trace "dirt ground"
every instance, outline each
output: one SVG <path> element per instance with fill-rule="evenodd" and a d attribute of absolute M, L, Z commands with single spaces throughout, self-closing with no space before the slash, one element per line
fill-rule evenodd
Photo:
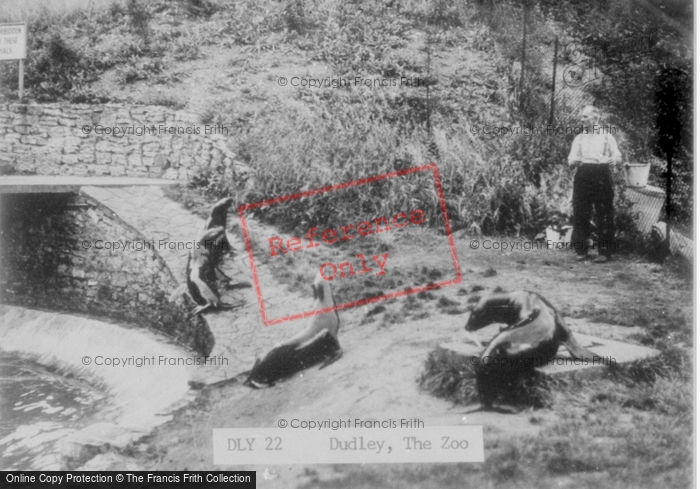
<path fill-rule="evenodd" d="M 268 389 L 253 390 L 240 384 L 240 378 L 204 388 L 195 403 L 177 412 L 174 419 L 121 455 L 103 454 L 92 462 L 111 463 L 114 468 L 133 467 L 149 470 L 256 470 L 259 487 L 315 487 L 342 483 L 340 487 L 426 487 L 419 482 L 426 478 L 443 487 L 431 470 L 457 470 L 457 477 L 483 481 L 517 483 L 517 472 L 504 467 L 490 468 L 489 459 L 502 458 L 514 441 L 543 437 L 556 442 L 556 437 L 541 435 L 572 416 L 587 419 L 585 401 L 564 412 L 559 405 L 554 409 L 527 409 L 515 415 L 479 411 L 465 415 L 466 409 L 421 390 L 418 383 L 428 353 L 441 343 L 466 340 L 467 301 L 473 288 L 517 290 L 524 289 L 541 293 L 564 312 L 573 331 L 639 343 L 648 328 L 647 323 L 614 325 L 614 311 L 664 311 L 692 317 L 691 287 L 681 278 L 658 265 L 637 258 L 619 257 L 609 264 L 575 263 L 573 251 L 546 250 L 502 252 L 484 249 L 482 239 L 459 234 L 455 240 L 464 282 L 437 290 L 417 302 L 407 297 L 382 303 L 387 309 L 377 314 L 368 314 L 373 305 L 340 311 L 340 341 L 344 351 L 342 358 L 323 370 L 311 368 Z M 430 425 L 484 425 L 487 464 L 439 464 L 417 468 L 400 464 L 390 466 L 312 465 L 214 467 L 213 463 L 212 428 L 276 427 L 278 420 L 295 418 L 315 420 L 357 418 L 371 420 L 418 418 Z M 394 237 L 389 244 L 395 267 L 405 267 L 426 257 L 426 242 L 434 240 L 438 248 L 445 238 L 427 231 L 410 240 Z M 582 481 L 591 484 L 606 476 L 604 468 L 547 479 L 545 487 Z M 307 286 L 279 283 L 278 293 L 286 294 L 291 308 L 299 296 L 308 299 Z M 640 414 L 633 409 L 622 409 L 614 415 L 615 426 L 632 429 Z M 257 307 L 252 289 L 224 293 L 244 296 L 250 307 Z M 459 304 L 450 310 L 439 306 L 442 297 Z M 607 441 L 603 434 L 586 441 L 591 447 Z M 286 330 L 291 334 L 303 326 L 303 320 Z M 475 238 L 480 243 L 479 249 L 472 249 Z M 298 271 L 305 268 L 298 263 L 291 266 Z M 637 462 L 630 454 L 629 466 Z"/>

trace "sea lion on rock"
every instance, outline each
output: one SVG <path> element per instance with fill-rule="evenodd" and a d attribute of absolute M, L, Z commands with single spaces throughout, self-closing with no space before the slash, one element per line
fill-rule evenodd
<path fill-rule="evenodd" d="M 484 407 L 490 409 L 494 400 L 511 391 L 526 378 L 532 377 L 535 368 L 546 365 L 549 360 L 556 355 L 560 345 L 564 345 L 575 359 L 592 359 L 595 355 L 578 343 L 561 315 L 549 301 L 539 294 L 526 291 L 517 291 L 509 293 L 491 293 L 480 300 L 471 314 L 465 327 L 467 331 L 474 331 L 494 323 L 505 323 L 500 333 L 490 342 L 481 355 L 475 369 L 477 391 Z"/>
<path fill-rule="evenodd" d="M 336 310 L 314 315 L 310 324 L 304 329 L 292 337 L 276 345 L 262 360 L 257 359 L 244 384 L 256 388 L 274 385 L 275 382 L 319 363 L 324 362 L 320 368 L 324 368 L 337 360 L 343 353 L 338 341 L 338 333 L 340 321 Z M 312 286 L 315 301 L 313 306 L 314 310 L 326 309 L 335 305 L 330 283 L 318 274 Z"/>

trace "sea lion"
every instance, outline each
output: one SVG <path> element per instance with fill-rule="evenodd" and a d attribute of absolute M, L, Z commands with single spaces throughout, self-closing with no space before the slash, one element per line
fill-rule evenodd
<path fill-rule="evenodd" d="M 190 251 L 186 269 L 186 284 L 190 297 L 199 305 L 192 310 L 192 315 L 200 313 L 210 308 L 220 308 L 222 305 L 214 285 L 216 281 L 214 272 L 215 268 L 213 256 L 216 249 L 225 239 L 225 231 L 220 227 L 215 227 L 204 232 L 197 244 L 201 245 Z M 210 246 L 205 246 L 205 242 Z"/>
<path fill-rule="evenodd" d="M 227 197 L 220 200 L 212 206 L 210 215 L 205 224 L 204 230 L 210 229 L 216 227 L 222 227 L 226 228 L 227 220 L 227 214 L 234 201 L 232 197 Z"/>
<path fill-rule="evenodd" d="M 338 341 L 338 334 L 340 322 L 337 310 L 314 315 L 308 326 L 292 337 L 276 345 L 262 360 L 257 359 L 244 384 L 256 388 L 274 385 L 275 382 L 321 362 L 325 363 L 319 368 L 324 368 L 334 362 L 341 357 L 343 352 Z M 312 286 L 315 301 L 313 306 L 314 310 L 324 309 L 335 306 L 335 302 L 332 292 L 330 283 L 318 273 Z"/>
<path fill-rule="evenodd" d="M 478 303 L 468 320 L 465 329 L 471 332 L 494 323 L 504 323 L 505 325 L 497 336 L 490 342 L 481 355 L 475 369 L 477 390 L 485 408 L 491 408 L 493 401 L 501 394 L 510 390 L 524 378 L 533 374 L 535 367 L 546 365 L 548 359 L 555 356 L 560 345 L 564 345 L 575 359 L 591 359 L 596 355 L 580 345 L 566 324 L 563 317 L 549 301 L 539 294 L 526 291 L 517 291 L 509 293 L 493 293 L 482 298 Z"/>
<path fill-rule="evenodd" d="M 195 315 L 211 308 L 232 307 L 221 302 L 218 295 L 217 284 L 217 271 L 228 283 L 232 280 L 220 270 L 220 264 L 224 254 L 231 249 L 226 230 L 227 212 L 233 203 L 233 199 L 229 197 L 220 200 L 212 206 L 210 215 L 205 224 L 204 229 L 198 238 L 194 248 L 189 251 L 186 269 L 186 283 L 177 288 L 170 297 L 171 301 L 186 291 L 197 305 L 190 315 Z"/>
<path fill-rule="evenodd" d="M 557 346 L 563 343 L 573 356 L 577 358 L 589 358 L 594 354 L 581 346 L 568 327 L 563 317 L 553 305 L 540 294 L 527 291 L 516 291 L 511 293 L 501 292 L 492 293 L 483 297 L 477 304 L 471 314 L 465 327 L 466 330 L 472 332 L 494 323 L 503 323 L 507 326 L 501 330 L 503 331 L 516 329 L 529 324 L 533 332 L 538 331 L 544 335 L 540 339 L 547 342 L 547 338 L 557 341 Z M 543 328 L 549 328 L 546 333 Z M 535 322 L 536 317 L 540 319 Z"/>
<path fill-rule="evenodd" d="M 216 280 L 216 272 L 218 272 L 223 279 L 228 282 L 233 281 L 219 268 L 224 254 L 232 249 L 226 232 L 227 224 L 227 215 L 228 211 L 233 204 L 233 198 L 229 197 L 220 200 L 212 206 L 210 215 L 205 224 L 203 234 L 199 241 L 206 241 L 203 235 L 213 229 L 222 228 L 221 235 L 217 234 L 208 236 L 210 240 L 214 240 L 215 246 L 211 247 L 210 258 L 211 262 L 209 270 L 209 280 Z"/>

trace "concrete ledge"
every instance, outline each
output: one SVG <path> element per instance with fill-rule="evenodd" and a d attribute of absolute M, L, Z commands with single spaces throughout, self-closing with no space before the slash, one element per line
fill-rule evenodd
<path fill-rule="evenodd" d="M 78 191 L 81 186 L 112 187 L 150 186 L 155 185 L 174 185 L 179 181 L 151 178 L 117 177 L 88 177 L 66 176 L 54 176 L 22 175 L 20 176 L 3 176 L 0 180 L 0 194 L 23 193 L 65 193 Z"/>
<path fill-rule="evenodd" d="M 599 338 L 583 334 L 576 334 L 575 336 L 579 343 L 599 357 L 591 360 L 581 360 L 573 359 L 567 350 L 562 346 L 557 353 L 546 365 L 535 368 L 540 372 L 551 377 L 580 378 L 594 378 L 602 375 L 610 365 L 619 365 L 646 358 L 657 356 L 660 352 L 654 349 L 613 340 Z M 440 348 L 469 361 L 473 357 L 479 358 L 485 347 L 476 345 L 472 343 L 446 343 L 440 345 Z M 470 363 L 474 364 L 473 359 Z"/>

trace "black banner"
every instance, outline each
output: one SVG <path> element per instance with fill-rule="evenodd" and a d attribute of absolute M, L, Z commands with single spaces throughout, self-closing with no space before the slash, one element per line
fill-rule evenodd
<path fill-rule="evenodd" d="M 116 488 L 127 489 L 176 487 L 182 489 L 206 487 L 234 487 L 238 489 L 254 489 L 256 485 L 256 471 L 194 471 L 190 472 L 150 471 L 19 471 L 15 472 L 0 471 L 0 488 L 4 489 L 19 488 Z"/>

